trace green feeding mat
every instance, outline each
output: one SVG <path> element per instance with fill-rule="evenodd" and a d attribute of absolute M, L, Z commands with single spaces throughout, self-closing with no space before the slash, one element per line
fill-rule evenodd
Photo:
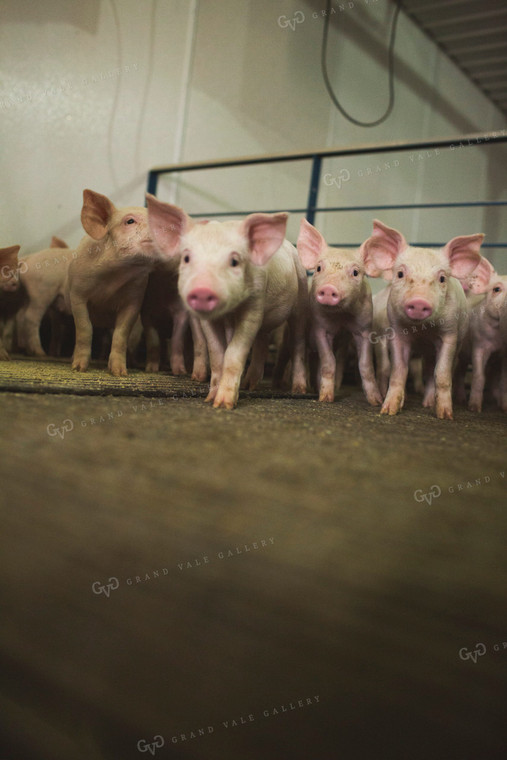
<path fill-rule="evenodd" d="M 136 396 L 169 397 L 206 397 L 209 385 L 193 381 L 188 377 L 176 377 L 165 371 L 155 374 L 146 374 L 142 369 L 129 369 L 129 376 L 120 378 L 114 377 L 108 373 L 106 364 L 102 362 L 92 362 L 89 370 L 83 374 L 72 371 L 70 361 L 52 358 L 38 359 L 16 356 L 9 361 L 0 361 L 0 391 L 51 394 Z M 241 393 L 242 396 L 265 398 L 292 398 L 288 391 L 272 391 L 266 382 L 258 391 Z M 298 398 L 314 398 L 314 394 L 305 394 Z"/>

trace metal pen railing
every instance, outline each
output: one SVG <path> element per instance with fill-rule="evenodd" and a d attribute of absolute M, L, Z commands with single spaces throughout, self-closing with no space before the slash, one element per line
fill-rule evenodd
<path fill-rule="evenodd" d="M 507 206 L 507 201 L 475 201 L 465 202 L 419 203 L 343 206 L 318 206 L 318 198 L 321 180 L 322 163 L 324 159 L 338 157 L 393 153 L 397 152 L 430 150 L 442 148 L 451 148 L 462 145 L 480 145 L 484 147 L 507 142 L 507 129 L 496 132 L 476 133 L 463 136 L 414 142 L 393 142 L 381 144 L 368 144 L 348 147 L 305 152 L 283 153 L 199 162 L 190 162 L 157 167 L 148 172 L 147 191 L 156 195 L 160 175 L 178 174 L 200 170 L 207 170 L 288 162 L 311 161 L 311 166 L 306 206 L 297 208 L 251 209 L 236 211 L 201 213 L 195 215 L 209 218 L 243 216 L 256 211 L 271 213 L 282 211 L 304 214 L 310 223 L 314 223 L 316 213 L 339 213 L 346 212 L 450 208 L 495 207 Z M 488 242 L 483 244 L 483 248 L 507 248 L 507 242 Z M 434 247 L 441 246 L 443 242 L 424 242 L 417 245 Z M 338 244 L 342 247 L 356 247 L 360 243 Z"/>

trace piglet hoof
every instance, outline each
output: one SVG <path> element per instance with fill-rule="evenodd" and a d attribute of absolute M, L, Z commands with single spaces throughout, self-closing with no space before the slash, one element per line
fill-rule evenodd
<path fill-rule="evenodd" d="M 175 376 L 182 376 L 187 374 L 187 372 L 185 366 L 180 364 L 175 364 L 177 365 L 171 366 L 171 371 L 174 377 Z"/>
<path fill-rule="evenodd" d="M 482 410 L 482 405 L 481 401 L 475 400 L 470 400 L 468 405 L 468 409 L 473 412 L 479 412 L 479 414 Z"/>
<path fill-rule="evenodd" d="M 222 394 L 217 394 L 213 404 L 213 408 L 222 408 L 226 409 L 231 410 L 235 408 L 237 402 L 232 395 Z"/>
<path fill-rule="evenodd" d="M 377 406 L 382 405 L 383 401 L 383 397 L 381 395 L 379 390 L 375 390 L 367 393 L 366 395 L 368 403 L 373 406 Z"/>
<path fill-rule="evenodd" d="M 307 391 L 306 382 L 295 382 L 292 386 L 292 387 L 291 391 L 292 395 L 301 395 L 306 394 Z"/>
<path fill-rule="evenodd" d="M 219 401 L 215 400 L 213 406 L 215 409 L 224 408 L 222 409 L 232 410 L 234 409 L 236 405 L 234 402 L 230 401 Z"/>
<path fill-rule="evenodd" d="M 381 414 L 388 414 L 392 416 L 398 414 L 403 407 L 404 399 L 404 394 L 403 393 L 399 394 L 395 394 L 387 397 L 384 402 L 381 409 Z"/>
<path fill-rule="evenodd" d="M 147 362 L 145 368 L 145 372 L 148 373 L 158 373 L 159 371 L 159 363 L 157 362 Z"/>
<path fill-rule="evenodd" d="M 89 361 L 86 359 L 75 359 L 72 364 L 72 370 L 79 372 L 83 372 L 87 371 L 89 365 Z"/>
<path fill-rule="evenodd" d="M 387 414 L 391 416 L 398 414 L 400 410 L 396 405 L 388 404 L 387 405 L 384 403 L 381 409 L 381 414 Z"/>
<path fill-rule="evenodd" d="M 110 359 L 108 365 L 108 369 L 111 375 L 115 377 L 123 377 L 128 375 L 125 363 L 123 361 L 115 359 Z"/>
<path fill-rule="evenodd" d="M 27 355 L 32 356 L 38 358 L 46 358 L 47 356 L 46 352 L 41 348 L 31 348 L 26 351 Z"/>
<path fill-rule="evenodd" d="M 319 396 L 319 402 L 334 402 L 334 394 L 331 390 L 326 392 L 321 392 Z"/>
<path fill-rule="evenodd" d="M 418 381 L 414 381 L 414 392 L 418 395 L 424 395 L 424 385 L 422 382 Z"/>
<path fill-rule="evenodd" d="M 205 383 L 207 379 L 208 375 L 207 370 L 198 368 L 199 369 L 194 369 L 194 370 L 191 376 L 191 379 L 197 382 L 201 383 Z"/>
<path fill-rule="evenodd" d="M 453 420 L 453 413 L 452 406 L 447 406 L 443 405 L 442 407 L 437 406 L 436 415 L 438 419 L 446 419 Z"/>

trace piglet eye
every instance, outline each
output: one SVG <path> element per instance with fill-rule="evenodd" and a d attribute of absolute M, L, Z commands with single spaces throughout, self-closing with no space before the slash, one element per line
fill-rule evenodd
<path fill-rule="evenodd" d="M 441 275 L 439 279 L 440 283 L 444 283 L 445 281 L 445 276 L 443 275 Z"/>
<path fill-rule="evenodd" d="M 358 276 L 359 272 L 356 268 L 353 271 L 353 276 L 356 277 Z"/>
<path fill-rule="evenodd" d="M 497 293 L 501 291 L 501 289 L 498 285 L 498 287 L 493 288 L 493 292 L 496 292 Z"/>
<path fill-rule="evenodd" d="M 321 265 L 318 265 L 316 271 L 319 272 L 321 271 Z"/>
<path fill-rule="evenodd" d="M 403 271 L 399 270 L 401 271 L 398 271 L 397 275 L 398 279 L 399 277 L 400 279 L 404 277 L 404 275 Z"/>
<path fill-rule="evenodd" d="M 236 254 L 232 254 L 231 257 L 230 263 L 232 267 L 236 267 L 239 266 L 240 262 L 239 256 Z"/>
<path fill-rule="evenodd" d="M 131 218 L 130 217 L 127 221 L 126 219 L 126 224 L 133 224 L 135 223 L 135 219 Z"/>
<path fill-rule="evenodd" d="M 189 263 L 190 261 L 190 255 L 188 254 L 186 254 L 183 258 L 184 263 Z"/>

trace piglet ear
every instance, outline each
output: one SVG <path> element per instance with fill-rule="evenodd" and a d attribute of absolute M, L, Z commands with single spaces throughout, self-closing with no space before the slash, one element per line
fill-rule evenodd
<path fill-rule="evenodd" d="M 496 273 L 494 268 L 490 262 L 485 257 L 481 256 L 480 263 L 466 279 L 470 291 L 475 294 L 482 294 L 486 292 L 490 283 L 491 279 Z"/>
<path fill-rule="evenodd" d="M 116 209 L 113 203 L 105 196 L 85 188 L 83 192 L 83 205 L 81 213 L 81 220 L 83 227 L 87 234 L 95 240 L 99 240 L 107 234 L 109 221 Z"/>
<path fill-rule="evenodd" d="M 61 239 L 56 236 L 52 236 L 50 246 L 50 248 L 68 248 L 68 245 Z"/>
<path fill-rule="evenodd" d="M 319 261 L 327 250 L 327 244 L 324 238 L 318 230 L 303 217 L 300 226 L 300 230 L 297 242 L 297 248 L 299 257 L 304 267 L 308 270 L 314 269 Z"/>
<path fill-rule="evenodd" d="M 241 224 L 241 232 L 244 234 L 248 241 L 251 260 L 256 265 L 260 266 L 265 265 L 281 246 L 283 244 L 285 237 L 288 214 L 284 212 L 272 214 L 256 213 L 250 215 L 243 220 Z"/>
<path fill-rule="evenodd" d="M 360 247 L 359 251 L 364 263 L 366 274 L 372 277 L 377 277 L 381 276 L 387 280 L 392 279 L 392 268 L 398 255 L 406 249 L 408 245 L 403 235 L 398 231 L 385 225 L 378 220 L 373 220 L 373 233 Z"/>
<path fill-rule="evenodd" d="M 193 226 L 193 222 L 183 209 L 177 206 L 160 201 L 154 196 L 148 193 L 146 195 L 148 211 L 148 219 L 150 230 L 156 245 L 161 252 L 168 257 L 172 257 L 176 255 L 180 252 L 182 236 Z"/>
<path fill-rule="evenodd" d="M 481 233 L 472 235 L 456 237 L 446 244 L 442 250 L 449 260 L 452 276 L 462 279 L 470 275 L 479 264 L 481 259 L 480 248 L 482 242 L 484 238 L 484 234 Z"/>
<path fill-rule="evenodd" d="M 9 270 L 9 272 L 16 272 L 18 265 L 18 254 L 20 249 L 20 245 L 9 246 L 11 247 L 0 248 L 0 265 L 1 269 L 6 271 Z"/>

